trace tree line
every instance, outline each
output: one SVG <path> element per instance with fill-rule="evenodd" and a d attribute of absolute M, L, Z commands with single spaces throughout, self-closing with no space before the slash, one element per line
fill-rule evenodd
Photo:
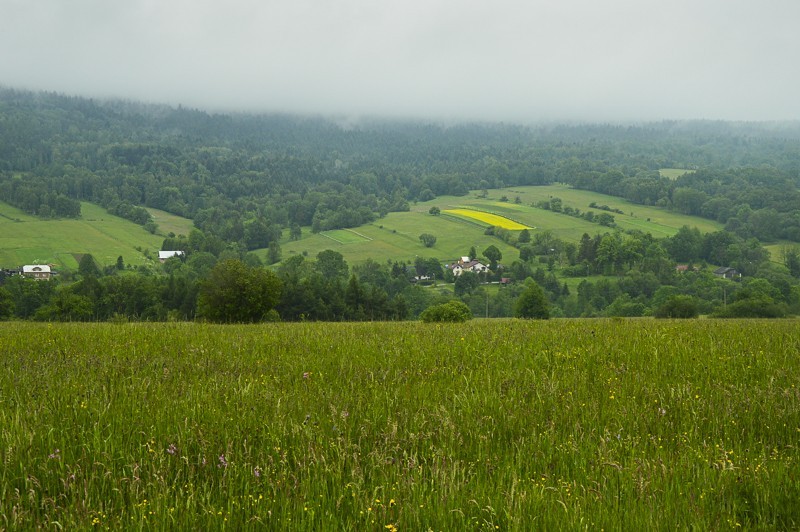
<path fill-rule="evenodd" d="M 549 317 L 640 316 L 691 317 L 706 313 L 722 317 L 778 317 L 800 313 L 800 251 L 788 247 L 778 265 L 755 239 L 746 240 L 724 231 L 702 235 L 695 228 L 683 227 L 672 237 L 660 240 L 639 231 L 584 234 L 578 244 L 562 241 L 548 232 L 520 232 L 514 242 L 519 256 L 504 257 L 496 246 L 465 251 L 468 258 L 482 260 L 492 268 L 482 273 L 464 272 L 459 275 L 438 259 L 418 257 L 413 263 L 369 260 L 351 267 L 337 251 L 325 250 L 312 259 L 297 254 L 267 270 L 257 256 L 244 250 L 232 251 L 221 241 L 195 230 L 187 238 L 171 237 L 164 240 L 164 247 L 186 251 L 162 264 L 129 268 L 119 258 L 115 264 L 99 267 L 90 255 L 83 255 L 77 273 L 66 272 L 53 282 L 0 275 L 0 317 L 48 321 L 169 320 L 205 320 L 223 322 L 296 321 L 357 321 L 421 319 L 437 320 L 436 316 L 463 316 L 465 307 L 472 316 L 501 317 Z M 731 263 L 743 277 L 732 280 L 719 277 L 708 264 Z M 584 278 L 576 285 L 567 281 L 572 276 Z"/>

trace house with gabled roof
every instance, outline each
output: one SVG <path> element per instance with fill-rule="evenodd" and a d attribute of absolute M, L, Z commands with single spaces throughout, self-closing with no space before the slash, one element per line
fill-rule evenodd
<path fill-rule="evenodd" d="M 24 265 L 22 268 L 22 274 L 24 277 L 31 278 L 37 280 L 49 280 L 53 274 L 49 265 Z"/>
<path fill-rule="evenodd" d="M 448 265 L 447 268 L 451 270 L 454 276 L 457 277 L 463 272 L 482 273 L 488 272 L 489 270 L 488 266 L 477 260 L 469 260 L 469 257 L 462 257 L 460 261 Z"/>
<path fill-rule="evenodd" d="M 713 273 L 715 276 L 727 279 L 740 279 L 743 275 L 732 267 L 721 267 L 716 269 Z"/>

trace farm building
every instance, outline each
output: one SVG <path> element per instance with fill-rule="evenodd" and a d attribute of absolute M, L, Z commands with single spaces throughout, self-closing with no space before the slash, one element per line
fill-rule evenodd
<path fill-rule="evenodd" d="M 716 269 L 713 273 L 715 276 L 727 279 L 738 279 L 742 277 L 742 274 L 733 268 L 729 267 L 721 267 Z"/>
<path fill-rule="evenodd" d="M 31 278 L 38 280 L 48 280 L 52 277 L 52 272 L 49 265 L 24 265 L 22 268 L 22 275 L 26 277 Z"/>
<path fill-rule="evenodd" d="M 174 257 L 180 257 L 184 255 L 184 251 L 180 250 L 173 250 L 171 251 L 163 250 L 158 252 L 158 257 L 160 262 L 163 263 L 168 259 Z"/>
<path fill-rule="evenodd" d="M 447 266 L 447 268 L 451 270 L 454 276 L 457 277 L 463 272 L 484 273 L 489 271 L 489 267 L 477 260 L 469 260 L 469 257 L 462 257 L 459 261 Z"/>

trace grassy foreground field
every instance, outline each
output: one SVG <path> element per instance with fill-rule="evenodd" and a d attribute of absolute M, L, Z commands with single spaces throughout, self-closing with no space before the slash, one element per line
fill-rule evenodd
<path fill-rule="evenodd" d="M 376 530 L 693 529 L 800 527 L 800 366 L 799 322 L 600 320 L 525 322 L 508 320 L 442 326 L 418 324 L 276 324 L 260 326 L 212 326 L 197 324 L 1 324 L 0 342 L 0 528 L 215 529 Z"/>

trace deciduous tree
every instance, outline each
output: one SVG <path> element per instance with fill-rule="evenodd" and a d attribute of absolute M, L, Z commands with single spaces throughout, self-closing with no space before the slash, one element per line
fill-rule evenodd
<path fill-rule="evenodd" d="M 435 245 L 437 239 L 433 234 L 424 233 L 419 236 L 419 240 L 423 243 L 424 246 L 429 248 Z"/>
<path fill-rule="evenodd" d="M 212 269 L 208 277 L 201 287 L 198 299 L 198 311 L 200 316 L 213 322 L 258 322 L 264 320 L 279 301 L 281 290 L 281 282 L 273 272 L 260 268 L 250 268 L 238 259 L 228 259 L 220 262 Z"/>
<path fill-rule="evenodd" d="M 517 299 L 514 309 L 515 317 L 530 319 L 549 319 L 550 315 L 549 302 L 542 288 L 531 278 L 525 281 L 526 287 Z"/>

